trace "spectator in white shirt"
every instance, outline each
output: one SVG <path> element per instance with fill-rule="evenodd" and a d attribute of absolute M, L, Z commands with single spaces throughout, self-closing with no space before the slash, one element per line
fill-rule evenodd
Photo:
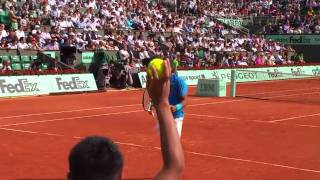
<path fill-rule="evenodd" d="M 150 57 L 149 55 L 146 47 L 141 47 L 140 50 L 139 54 L 139 58 L 141 61 L 147 58 L 151 58 Z"/>
<path fill-rule="evenodd" d="M 25 33 L 23 29 L 23 26 L 20 26 L 18 30 L 15 32 L 18 39 L 23 38 L 25 38 Z"/>
<path fill-rule="evenodd" d="M 51 36 L 49 32 L 48 31 L 48 27 L 46 26 L 44 26 L 43 31 L 41 33 L 40 38 L 46 41 L 47 42 L 49 42 L 51 40 Z"/>
<path fill-rule="evenodd" d="M 130 54 L 129 54 L 127 45 L 124 45 L 124 48 L 120 50 L 119 54 L 120 53 L 121 60 L 124 61 L 128 61 L 130 57 Z"/>
<path fill-rule="evenodd" d="M 56 38 L 52 39 L 50 43 L 43 48 L 46 50 L 59 50 L 59 45 Z"/>
<path fill-rule="evenodd" d="M 17 49 L 18 48 L 17 43 L 17 42 L 18 41 L 14 40 L 8 44 L 8 48 L 11 49 Z"/>
<path fill-rule="evenodd" d="M 59 25 L 60 25 L 61 28 L 65 28 L 74 27 L 74 25 L 71 19 L 71 17 L 69 17 L 62 19 L 62 20 Z"/>
<path fill-rule="evenodd" d="M 6 32 L 4 24 L 0 24 L 0 39 L 7 37 L 8 35 L 7 30 Z"/>
<path fill-rule="evenodd" d="M 22 36 L 19 40 L 18 45 L 17 43 L 17 48 L 20 49 L 24 50 L 22 49 L 28 49 L 29 47 L 27 43 L 26 43 L 24 38 Z"/>
<path fill-rule="evenodd" d="M 97 9 L 97 8 L 95 0 L 88 0 L 86 4 L 86 8 L 90 8 Z"/>
<path fill-rule="evenodd" d="M 87 21 L 82 15 L 78 21 L 77 19 L 76 26 L 78 28 L 83 29 L 87 27 Z"/>

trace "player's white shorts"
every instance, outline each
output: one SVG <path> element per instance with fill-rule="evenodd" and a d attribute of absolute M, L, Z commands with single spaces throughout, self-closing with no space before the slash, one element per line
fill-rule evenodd
<path fill-rule="evenodd" d="M 177 132 L 178 130 L 179 137 L 181 137 L 182 129 L 183 121 L 184 117 L 179 117 L 181 118 L 176 118 L 174 119 L 176 124 Z"/>
<path fill-rule="evenodd" d="M 176 118 L 174 119 L 176 126 L 177 131 L 179 135 L 179 137 L 181 137 L 182 129 L 183 121 L 184 117 L 179 117 L 181 118 Z M 159 125 L 157 122 L 156 128 L 157 132 L 159 129 Z"/>

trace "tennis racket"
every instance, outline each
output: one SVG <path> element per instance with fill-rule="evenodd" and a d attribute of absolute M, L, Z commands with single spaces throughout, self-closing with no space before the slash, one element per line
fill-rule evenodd
<path fill-rule="evenodd" d="M 153 109 L 152 101 L 147 90 L 144 90 L 143 96 L 142 99 L 142 104 L 144 111 L 148 112 L 151 115 L 155 118 L 156 118 L 156 113 L 154 107 Z"/>

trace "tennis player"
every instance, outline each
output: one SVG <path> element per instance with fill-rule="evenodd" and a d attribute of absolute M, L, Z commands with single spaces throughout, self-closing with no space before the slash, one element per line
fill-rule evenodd
<path fill-rule="evenodd" d="M 186 100 L 188 89 L 188 87 L 185 81 L 185 80 L 178 76 L 176 72 L 177 70 L 176 68 L 172 68 L 172 71 L 170 79 L 170 88 L 169 101 L 171 109 L 175 122 L 178 133 L 181 138 L 182 131 L 182 127 L 184 118 L 184 109 L 186 106 Z M 150 61 L 155 58 L 147 59 L 143 60 L 143 64 L 147 67 Z"/>
<path fill-rule="evenodd" d="M 177 130 L 180 137 L 181 137 L 182 128 L 184 117 L 184 109 L 186 105 L 186 100 L 188 89 L 188 87 L 184 79 L 183 79 L 173 72 L 171 75 L 170 80 L 170 88 L 169 101 L 173 115 L 176 125 Z"/>

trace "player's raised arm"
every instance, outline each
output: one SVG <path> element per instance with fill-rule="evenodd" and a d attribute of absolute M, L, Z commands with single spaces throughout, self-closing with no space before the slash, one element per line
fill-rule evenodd
<path fill-rule="evenodd" d="M 155 179 L 160 180 L 173 180 L 180 179 L 184 168 L 184 157 L 182 147 L 178 133 L 176 129 L 175 124 L 172 113 L 170 107 L 168 99 L 170 91 L 170 79 L 171 71 L 170 66 L 168 61 L 165 61 L 164 66 L 164 71 L 163 75 L 159 78 L 155 68 L 152 69 L 152 74 L 148 75 L 147 88 L 151 97 L 157 112 L 160 130 L 161 146 L 162 155 L 163 161 L 163 166 L 160 172 L 156 175 Z"/>

